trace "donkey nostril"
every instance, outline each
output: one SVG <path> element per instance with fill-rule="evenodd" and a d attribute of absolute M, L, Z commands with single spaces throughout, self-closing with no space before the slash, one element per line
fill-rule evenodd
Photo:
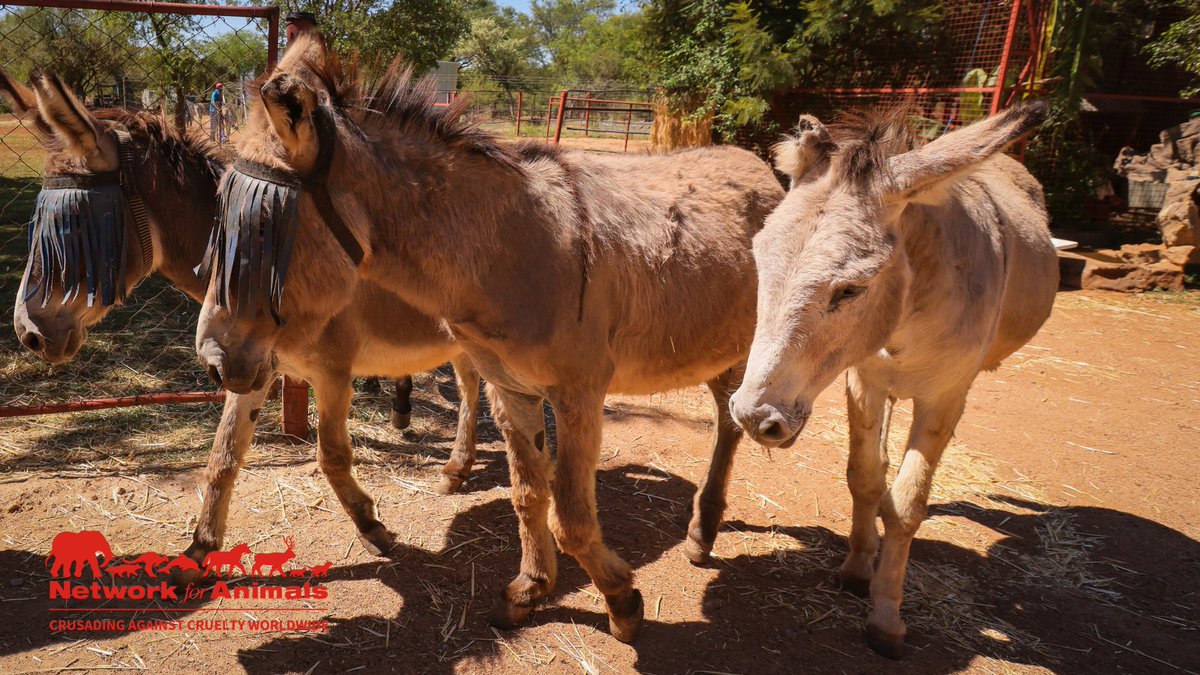
<path fill-rule="evenodd" d="M 34 332 L 31 331 L 26 333 L 22 337 L 22 342 L 30 351 L 37 352 L 41 351 L 42 345 L 40 337 Z"/>
<path fill-rule="evenodd" d="M 222 387 L 222 379 L 219 370 L 213 365 L 207 365 L 206 371 L 211 380 L 220 388 Z"/>
<path fill-rule="evenodd" d="M 758 428 L 760 437 L 773 441 L 782 441 L 787 439 L 789 432 L 787 428 L 778 421 L 772 420 L 768 420 L 761 423 Z"/>

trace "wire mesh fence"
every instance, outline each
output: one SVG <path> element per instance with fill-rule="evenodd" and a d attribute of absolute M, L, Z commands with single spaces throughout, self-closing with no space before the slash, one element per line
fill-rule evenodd
<path fill-rule="evenodd" d="M 844 109 L 909 103 L 921 137 L 933 138 L 1005 107 L 1043 75 L 1038 63 L 1046 3 L 1033 0 L 948 0 L 940 4 L 939 19 L 924 28 L 917 39 L 908 34 L 908 44 L 895 44 L 887 49 L 853 47 L 814 55 L 810 72 L 819 74 L 821 84 L 806 83 L 772 101 L 772 122 L 757 129 L 746 129 L 739 132 L 738 143 L 764 154 L 781 132 L 791 125 L 800 113 L 809 113 L 825 119 Z M 897 41 L 895 36 L 880 35 L 864 39 Z"/>
<path fill-rule="evenodd" d="M 0 67 L 22 83 L 39 71 L 52 71 L 90 107 L 121 107 L 157 116 L 181 132 L 206 136 L 221 145 L 235 137 L 247 113 L 246 83 L 261 74 L 277 51 L 277 12 L 274 8 L 228 7 L 91 0 L 63 0 L 53 3 L 38 0 L 0 4 Z M 155 277 L 143 284 L 126 305 L 111 312 L 72 362 L 52 367 L 26 351 L 14 340 L 11 322 L 6 319 L 0 327 L 0 406 L 43 406 L 84 400 L 214 389 L 195 359 L 192 343 L 197 308 L 187 296 Z M 0 103 L 0 298 L 11 304 L 17 293 L 27 254 L 26 226 L 39 190 L 46 153 L 30 127 L 5 100 Z M 212 406 L 167 407 L 88 416 L 118 437 L 133 420 L 154 421 L 142 434 L 211 428 Z M 0 452 L 13 440 L 54 436 L 53 424 L 25 419 L 0 421 Z M 209 420 L 200 427 L 193 426 L 200 415 Z"/>

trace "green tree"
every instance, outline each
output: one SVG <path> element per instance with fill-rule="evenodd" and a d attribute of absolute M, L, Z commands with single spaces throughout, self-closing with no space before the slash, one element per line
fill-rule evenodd
<path fill-rule="evenodd" d="M 1159 68 L 1171 66 L 1180 68 L 1192 76 L 1192 82 L 1179 92 L 1181 97 L 1192 97 L 1200 95 L 1200 3 L 1196 0 L 1181 0 L 1177 4 L 1189 14 L 1172 24 L 1160 35 L 1144 48 L 1149 64 Z"/>
<path fill-rule="evenodd" d="M 466 70 L 481 73 L 489 77 L 503 89 L 515 114 L 515 80 L 530 70 L 536 49 L 528 33 L 515 26 L 503 26 L 501 18 L 486 16 L 472 19 L 468 31 L 455 48 L 455 53 Z"/>

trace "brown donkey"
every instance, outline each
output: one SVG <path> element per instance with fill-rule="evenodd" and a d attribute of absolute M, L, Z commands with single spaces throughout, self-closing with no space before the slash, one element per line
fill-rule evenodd
<path fill-rule="evenodd" d="M 134 223 L 127 223 L 126 258 L 139 264 L 127 264 L 118 289 L 122 293 L 156 270 L 196 301 L 203 299 L 205 284 L 194 272 L 209 238 L 217 207 L 216 186 L 225 164 L 205 141 L 181 136 L 152 115 L 115 110 L 88 112 L 54 75 L 40 77 L 31 91 L 0 71 L 0 83 L 18 111 L 40 134 L 49 153 L 46 168 L 47 181 L 65 175 L 76 181 L 119 169 L 118 128 L 128 132 L 131 190 L 144 198 L 152 260 L 143 261 Z M 310 379 L 319 401 L 318 457 L 335 492 L 350 512 L 368 548 L 379 553 L 382 526 L 361 507 L 365 494 L 351 475 L 351 442 L 346 424 L 351 398 L 351 375 L 374 374 L 392 376 L 423 371 L 452 360 L 461 399 L 457 434 L 451 458 L 441 473 L 442 489 L 453 492 L 466 476 L 474 459 L 479 378 L 470 361 L 433 320 L 374 285 L 362 284 L 351 297 L 351 304 L 300 340 L 280 347 L 281 368 Z M 228 395 L 209 460 L 206 493 L 189 554 L 197 561 L 221 547 L 232 488 L 253 434 L 256 419 L 272 378 L 269 374 L 248 389 Z M 88 301 L 82 292 L 63 302 L 65 290 L 59 282 L 49 286 L 45 305 L 39 293 L 24 301 L 26 284 L 38 284 L 44 265 L 40 250 L 31 253 L 30 270 L 18 296 L 15 311 L 16 328 L 30 348 L 71 342 L 69 351 L 44 356 L 55 363 L 71 358 L 85 337 L 87 328 L 99 322 L 113 306 Z M 35 213 L 35 229 L 52 224 L 36 221 L 52 217 Z M 28 345 L 29 334 L 36 335 L 41 345 Z"/>
<path fill-rule="evenodd" d="M 373 88 L 360 87 L 313 32 L 299 35 L 263 86 L 238 143 L 240 163 L 226 175 L 225 188 L 280 194 L 273 186 L 298 186 L 298 220 L 286 222 L 291 196 L 226 220 L 221 243 L 284 239 L 292 248 L 287 290 L 272 308 L 287 324 L 281 328 L 267 311 L 247 311 L 238 297 L 247 281 L 239 250 L 216 257 L 197 336 L 200 357 L 224 371 L 226 384 L 250 382 L 289 334 L 344 306 L 360 279 L 377 283 L 443 322 L 488 380 L 495 418 L 506 439 L 522 547 L 520 573 L 507 588 L 491 620 L 501 626 L 518 625 L 555 586 L 556 545 L 577 559 L 606 598 L 611 630 L 621 640 L 632 640 L 640 625 L 644 607 L 629 565 L 605 545 L 597 518 L 594 480 L 600 449 L 604 398 L 607 392 L 651 393 L 706 381 L 717 403 L 715 460 L 691 525 L 692 546 L 702 549 L 711 542 L 707 519 L 718 523 L 731 455 L 740 433 L 728 418 L 726 397 L 738 380 L 753 330 L 755 278 L 750 239 L 784 194 L 770 167 L 746 151 L 722 146 L 667 155 L 601 155 L 561 153 L 548 146 L 507 145 L 463 121 L 463 102 L 434 108 L 431 81 L 416 82 L 396 63 Z M 542 400 L 552 403 L 557 423 L 557 455 L 553 463 L 544 442 Z"/>
<path fill-rule="evenodd" d="M 847 368 L 850 447 L 847 477 L 854 505 L 848 555 L 840 570 L 849 590 L 869 592 L 872 604 L 866 635 L 874 650 L 896 658 L 902 653 L 906 630 L 899 611 L 910 544 L 925 515 L 935 467 L 964 409 L 968 391 L 980 370 L 993 369 L 1034 336 L 1050 313 L 1058 281 L 1056 258 L 1049 234 L 1041 187 L 1023 166 L 1000 152 L 1035 127 L 1045 115 L 1042 105 L 1022 106 L 949 134 L 912 151 L 903 109 L 852 117 L 832 134 L 813 117 L 802 117 L 797 133 L 776 146 L 779 168 L 792 177 L 792 188 L 753 244 L 759 275 L 758 323 L 744 381 L 731 400 L 732 416 L 754 437 L 766 446 L 789 445 L 806 425 L 815 397 Z M 913 420 L 903 460 L 890 490 L 886 488 L 888 420 L 895 398 L 913 399 Z M 879 542 L 876 517 L 884 522 L 883 551 L 875 564 Z"/>

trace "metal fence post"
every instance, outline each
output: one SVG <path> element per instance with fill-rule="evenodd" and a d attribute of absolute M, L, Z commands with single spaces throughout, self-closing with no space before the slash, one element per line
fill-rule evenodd
<path fill-rule="evenodd" d="M 517 91 L 517 100 L 515 137 L 520 137 L 520 131 L 523 101 L 523 91 Z"/>
<path fill-rule="evenodd" d="M 300 440 L 306 440 L 309 432 L 308 419 L 308 383 L 303 380 L 284 375 L 282 379 L 281 399 L 282 411 L 282 430 L 284 435 Z"/>
<path fill-rule="evenodd" d="M 1001 108 L 1008 66 L 1011 55 L 1017 25 L 1021 8 L 1021 0 L 1014 0 L 1007 29 L 1006 36 L 997 73 L 997 80 L 990 108 L 990 114 L 996 114 Z"/>
<path fill-rule="evenodd" d="M 560 140 L 564 119 L 564 112 L 567 102 L 568 90 L 565 89 L 561 90 L 558 112 L 556 119 L 556 124 L 554 138 L 554 143 L 558 144 Z"/>

